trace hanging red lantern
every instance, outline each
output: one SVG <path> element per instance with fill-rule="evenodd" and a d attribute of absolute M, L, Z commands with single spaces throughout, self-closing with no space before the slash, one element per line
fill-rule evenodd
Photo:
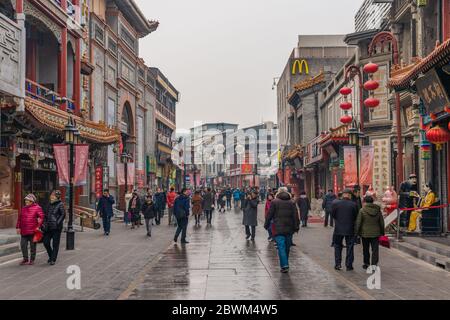
<path fill-rule="evenodd" d="M 379 69 L 379 66 L 376 64 L 371 62 L 367 64 L 366 64 L 363 69 L 365 73 L 372 74 L 376 73 Z"/>
<path fill-rule="evenodd" d="M 436 145 L 436 149 L 439 151 L 442 150 L 442 145 L 450 140 L 450 133 L 446 130 L 437 125 L 426 132 L 426 139 L 430 142 Z"/>
<path fill-rule="evenodd" d="M 368 108 L 375 108 L 379 106 L 380 104 L 380 100 L 373 97 L 369 97 L 371 98 L 366 99 L 364 103 L 364 105 Z"/>
<path fill-rule="evenodd" d="M 378 89 L 379 88 L 379 84 L 378 81 L 372 80 L 368 80 L 370 81 L 367 81 L 364 85 L 365 90 L 370 91 L 374 91 Z"/>
<path fill-rule="evenodd" d="M 449 113 L 450 113 L 450 106 L 446 106 L 445 109 L 446 112 Z"/>
<path fill-rule="evenodd" d="M 437 115 L 435 113 L 431 113 L 430 116 L 430 117 L 433 121 L 437 119 Z"/>
<path fill-rule="evenodd" d="M 345 115 L 340 118 L 341 123 L 346 124 L 348 124 L 352 122 L 353 118 L 353 117 L 349 115 Z"/>
<path fill-rule="evenodd" d="M 347 101 L 344 101 L 346 102 L 342 102 L 340 105 L 340 108 L 343 110 L 351 110 L 352 108 L 352 103 Z"/>
<path fill-rule="evenodd" d="M 344 87 L 340 89 L 340 94 L 344 96 L 347 96 L 351 94 L 352 93 L 352 89 L 348 87 Z"/>

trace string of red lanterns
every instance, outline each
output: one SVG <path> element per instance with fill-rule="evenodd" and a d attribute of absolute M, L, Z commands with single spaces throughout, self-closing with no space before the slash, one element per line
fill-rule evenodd
<path fill-rule="evenodd" d="M 380 100 L 375 97 L 375 92 L 380 86 L 379 82 L 373 79 L 374 74 L 379 70 L 379 66 L 377 64 L 370 62 L 364 66 L 363 71 L 369 75 L 369 79 L 364 85 L 365 90 L 369 91 L 369 97 L 364 101 L 364 105 L 372 111 L 380 105 Z M 344 100 L 340 105 L 340 107 L 344 112 L 344 116 L 341 117 L 340 121 L 344 124 L 348 124 L 352 122 L 353 117 L 349 115 L 349 111 L 353 108 L 352 103 L 348 100 L 348 96 L 352 94 L 352 89 L 348 87 L 342 87 L 339 93 L 343 96 Z"/>

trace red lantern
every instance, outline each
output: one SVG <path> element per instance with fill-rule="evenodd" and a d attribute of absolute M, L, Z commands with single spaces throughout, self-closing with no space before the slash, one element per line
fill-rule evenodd
<path fill-rule="evenodd" d="M 450 139 L 450 133 L 438 125 L 426 131 L 426 136 L 427 140 L 433 144 L 435 144 L 438 151 L 442 150 L 442 144 L 447 143 Z"/>
<path fill-rule="evenodd" d="M 430 116 L 430 117 L 433 121 L 437 119 L 437 115 L 435 113 L 431 113 Z"/>
<path fill-rule="evenodd" d="M 345 115 L 343 116 L 342 116 L 340 120 L 342 122 L 340 123 L 347 124 L 348 124 L 352 122 L 353 118 L 353 117 L 349 115 Z"/>
<path fill-rule="evenodd" d="M 344 87 L 340 89 L 340 94 L 344 96 L 347 96 L 351 94 L 352 93 L 352 89 L 348 87 Z"/>
<path fill-rule="evenodd" d="M 379 84 L 378 81 L 372 80 L 368 80 L 370 81 L 367 81 L 364 85 L 365 90 L 370 91 L 374 91 L 378 89 L 379 88 Z"/>
<path fill-rule="evenodd" d="M 446 106 L 445 109 L 446 112 L 449 113 L 450 113 L 450 106 Z"/>
<path fill-rule="evenodd" d="M 347 101 L 346 102 L 342 102 L 340 105 L 340 108 L 343 110 L 348 110 L 352 109 L 352 103 Z"/>
<path fill-rule="evenodd" d="M 380 104 L 380 100 L 373 97 L 366 99 L 364 103 L 364 105 L 368 108 L 375 108 L 379 106 Z"/>
<path fill-rule="evenodd" d="M 377 64 L 371 62 L 367 64 L 366 64 L 363 69 L 365 73 L 372 74 L 377 72 L 379 68 Z"/>

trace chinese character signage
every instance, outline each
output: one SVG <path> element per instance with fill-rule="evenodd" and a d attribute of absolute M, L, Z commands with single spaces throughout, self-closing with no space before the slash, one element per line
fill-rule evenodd
<path fill-rule="evenodd" d="M 433 69 L 428 72 L 422 77 L 419 77 L 416 81 L 416 85 L 418 92 L 424 103 L 427 109 L 427 113 L 438 113 L 444 110 L 445 107 L 450 105 L 448 96 L 437 73 L 435 69 Z"/>
<path fill-rule="evenodd" d="M 389 185 L 391 185 L 390 179 L 391 173 L 390 159 L 391 151 L 390 142 L 389 138 L 382 138 L 378 139 L 372 139 L 372 145 L 374 149 L 373 170 L 373 188 L 377 194 L 384 194 L 384 188 Z"/>
<path fill-rule="evenodd" d="M 102 196 L 103 190 L 103 167 L 99 166 L 95 168 L 95 189 L 96 197 L 99 198 Z"/>
<path fill-rule="evenodd" d="M 306 155 L 304 159 L 304 166 L 308 166 L 317 162 L 321 161 L 323 157 L 322 153 L 322 149 L 320 145 L 320 143 L 322 139 L 322 135 L 321 135 L 312 140 L 312 142 L 307 145 L 307 150 Z"/>

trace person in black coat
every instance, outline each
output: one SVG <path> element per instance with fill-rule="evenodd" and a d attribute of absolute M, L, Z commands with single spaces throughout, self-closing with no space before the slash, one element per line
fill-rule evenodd
<path fill-rule="evenodd" d="M 306 193 L 307 192 L 301 192 L 300 197 L 297 202 L 300 212 L 300 218 L 302 223 L 302 227 L 307 227 L 309 212 L 311 210 L 310 201 L 307 196 Z"/>
<path fill-rule="evenodd" d="M 333 238 L 333 245 L 335 249 L 335 270 L 341 270 L 343 244 L 344 238 L 346 243 L 346 265 L 347 271 L 353 270 L 355 234 L 355 226 L 358 212 L 356 203 L 352 201 L 352 190 L 348 189 L 343 191 L 343 199 L 334 201 L 332 205 L 332 217 L 335 221 L 335 226 Z"/>
<path fill-rule="evenodd" d="M 141 218 L 140 214 L 141 210 L 141 200 L 136 190 L 133 190 L 133 195 L 130 201 L 129 202 L 128 211 L 131 215 L 131 219 L 132 225 L 131 229 L 133 229 L 140 226 L 140 222 Z"/>
<path fill-rule="evenodd" d="M 43 244 L 46 249 L 49 258 L 47 262 L 51 265 L 55 265 L 58 256 L 61 234 L 63 229 L 63 225 L 65 218 L 65 210 L 64 205 L 61 200 L 61 195 L 60 191 L 56 190 L 51 193 L 50 198 L 50 204 L 46 213 L 45 212 L 44 220 L 42 228 L 44 232 Z"/>
<path fill-rule="evenodd" d="M 144 216 L 147 233 L 147 237 L 151 237 L 151 228 L 152 230 L 153 219 L 156 217 L 157 211 L 151 195 L 146 197 L 146 200 L 142 207 L 142 212 Z"/>
<path fill-rule="evenodd" d="M 164 192 L 162 192 L 161 188 L 158 188 L 156 194 L 155 192 L 154 199 L 155 207 L 157 211 L 157 214 L 155 218 L 157 226 L 158 225 L 160 225 L 163 215 L 166 203 L 166 196 Z"/>
<path fill-rule="evenodd" d="M 98 214 L 99 214 L 103 221 L 104 234 L 109 237 L 111 226 L 111 219 L 114 215 L 113 210 L 113 206 L 115 202 L 114 197 L 110 195 L 109 191 L 108 189 L 104 189 L 103 195 L 99 200 L 96 210 Z"/>
<path fill-rule="evenodd" d="M 332 189 L 330 189 L 326 195 L 325 195 L 323 200 L 322 207 L 324 209 L 325 213 L 325 217 L 324 226 L 328 228 L 328 224 L 332 227 L 334 226 L 334 222 L 332 217 L 331 216 L 332 208 L 332 204 L 337 198 Z"/>

